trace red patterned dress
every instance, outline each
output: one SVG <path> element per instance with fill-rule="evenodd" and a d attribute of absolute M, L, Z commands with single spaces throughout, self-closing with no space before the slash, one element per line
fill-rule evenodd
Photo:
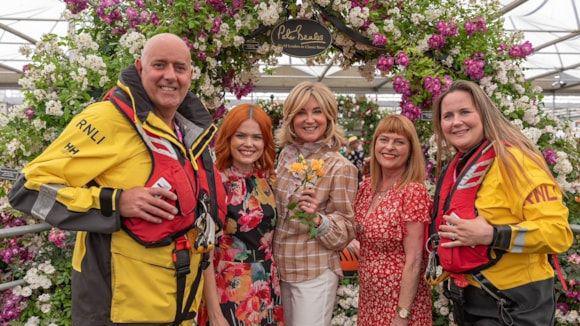
<path fill-rule="evenodd" d="M 405 259 L 403 240 L 406 235 L 406 222 L 417 222 L 428 223 L 432 201 L 424 185 L 416 183 L 410 183 L 399 189 L 388 190 L 372 212 L 369 212 L 373 196 L 369 177 L 361 183 L 355 205 L 356 236 L 360 243 L 359 277 L 360 281 L 358 324 L 366 326 L 375 325 L 385 326 L 390 324 L 396 315 L 402 275 Z M 432 326 L 431 305 L 431 297 L 427 286 L 421 274 L 416 296 L 411 307 L 411 317 L 408 325 Z"/>

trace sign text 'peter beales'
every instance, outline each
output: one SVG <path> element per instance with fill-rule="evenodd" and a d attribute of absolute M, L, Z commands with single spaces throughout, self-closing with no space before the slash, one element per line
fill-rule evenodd
<path fill-rule="evenodd" d="M 301 57 L 308 57 L 315 56 L 325 51 L 330 45 L 332 41 L 331 35 L 328 29 L 317 21 L 304 19 L 292 19 L 283 22 L 275 26 L 271 32 L 272 45 L 282 46 L 284 53 L 290 56 Z"/>

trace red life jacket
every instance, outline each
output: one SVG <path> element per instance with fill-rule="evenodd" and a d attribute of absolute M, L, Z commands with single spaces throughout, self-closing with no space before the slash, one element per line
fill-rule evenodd
<path fill-rule="evenodd" d="M 212 212 L 207 211 L 210 207 L 217 208 L 217 203 L 212 203 L 210 197 L 225 198 L 225 191 L 218 180 L 219 176 L 213 169 L 209 155 L 205 149 L 218 128 L 212 125 L 201 133 L 187 154 L 183 152 L 167 138 L 161 137 L 143 128 L 136 112 L 126 94 L 120 88 L 114 88 L 106 96 L 129 120 L 147 147 L 152 161 L 152 169 L 148 179 L 144 186 L 165 188 L 177 195 L 177 201 L 165 200 L 179 209 L 173 220 L 163 220 L 160 224 L 152 223 L 137 217 L 122 217 L 122 227 L 134 240 L 147 247 L 167 246 L 196 226 L 196 217 L 209 213 L 219 225 L 219 213 L 216 208 Z M 203 204 L 198 201 L 203 200 Z"/>
<path fill-rule="evenodd" d="M 446 221 L 441 216 L 454 214 L 461 219 L 475 219 L 478 215 L 475 206 L 478 191 L 484 179 L 496 156 L 492 144 L 485 139 L 472 154 L 467 161 L 461 171 L 456 171 L 457 166 L 461 159 L 462 155 L 458 153 L 443 171 L 437 185 L 432 215 L 431 234 L 436 233 L 440 225 Z M 502 252 L 492 251 L 491 246 L 484 245 L 468 246 L 462 246 L 451 248 L 444 248 L 438 244 L 437 249 L 438 260 L 444 271 L 454 274 L 476 273 L 495 264 L 501 258 Z M 440 238 L 439 244 L 453 241 L 446 238 Z"/>

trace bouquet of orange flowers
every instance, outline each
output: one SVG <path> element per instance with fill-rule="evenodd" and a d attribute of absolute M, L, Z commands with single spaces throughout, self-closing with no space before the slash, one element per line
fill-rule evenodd
<path fill-rule="evenodd" d="M 301 183 L 294 192 L 305 189 L 309 186 L 315 186 L 318 180 L 318 178 L 324 176 L 324 160 L 318 159 L 306 160 L 300 153 L 297 162 L 291 164 L 289 168 L 292 173 L 301 180 Z M 297 220 L 301 223 L 309 226 L 309 234 L 311 238 L 315 238 L 317 235 L 317 226 L 314 220 L 318 215 L 315 213 L 307 213 L 298 208 L 298 203 L 295 201 L 291 201 L 287 206 L 290 212 L 290 217 Z"/>

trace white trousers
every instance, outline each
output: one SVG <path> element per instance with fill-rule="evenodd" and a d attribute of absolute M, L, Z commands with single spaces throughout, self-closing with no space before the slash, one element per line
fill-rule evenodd
<path fill-rule="evenodd" d="M 285 325 L 290 326 L 326 326 L 330 325 L 335 302 L 339 278 L 336 274 L 329 269 L 314 279 L 302 282 L 281 282 L 281 287 L 282 303 L 284 311 Z"/>

